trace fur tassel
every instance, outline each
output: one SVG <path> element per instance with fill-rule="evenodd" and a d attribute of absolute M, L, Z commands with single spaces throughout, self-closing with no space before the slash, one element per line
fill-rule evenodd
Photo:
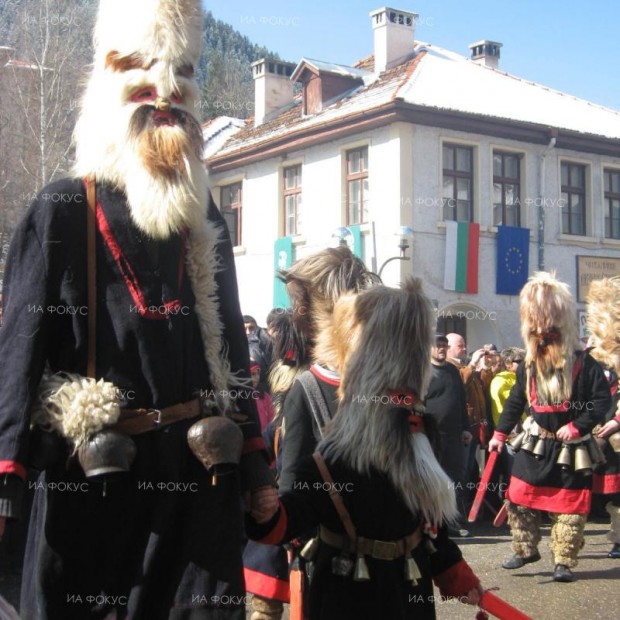
<path fill-rule="evenodd" d="M 591 353 L 596 360 L 620 374 L 620 276 L 592 281 L 590 285 L 587 297 L 587 327 L 591 335 L 591 343 L 594 347 Z"/>
<path fill-rule="evenodd" d="M 69 373 L 57 373 L 46 378 L 42 381 L 39 391 L 38 399 L 33 411 L 32 422 L 45 428 L 52 429 L 72 441 L 76 449 L 96 433 L 117 421 L 120 414 L 120 404 L 119 391 L 112 383 Z"/>

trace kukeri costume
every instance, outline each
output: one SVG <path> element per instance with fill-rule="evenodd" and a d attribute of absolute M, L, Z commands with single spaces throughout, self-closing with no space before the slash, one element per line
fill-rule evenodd
<path fill-rule="evenodd" d="M 248 353 L 238 298 L 232 250 L 222 218 L 209 196 L 201 155 L 200 127 L 191 114 L 196 88 L 192 75 L 202 39 L 202 13 L 198 0 L 101 0 L 95 33 L 95 63 L 76 130 L 77 156 L 75 176 L 42 189 L 15 234 L 7 263 L 3 325 L 0 331 L 0 473 L 0 516 L 19 517 L 20 498 L 29 460 L 41 456 L 30 439 L 29 424 L 35 420 L 58 433 L 58 453 L 39 466 L 46 468 L 37 480 L 23 574 L 21 612 L 23 619 L 122 618 L 245 618 L 244 589 L 241 559 L 240 483 L 236 468 L 213 480 L 213 457 L 226 459 L 238 440 L 243 489 L 254 491 L 271 483 L 247 377 Z M 135 456 L 129 472 L 102 484 L 86 478 L 74 452 L 93 445 L 96 461 L 104 450 L 95 431 L 110 427 L 132 443 Z M 95 180 L 95 284 L 87 273 L 87 178 Z M 203 416 L 226 411 L 231 416 L 212 418 L 226 426 L 224 443 L 213 443 L 213 435 L 194 423 Z M 53 377 L 36 416 L 31 417 L 43 372 Z M 94 381 L 87 380 L 87 357 L 96 343 Z M 96 313 L 95 339 L 90 337 L 87 320 Z M 197 454 L 188 445 L 188 430 L 191 442 L 198 440 Z"/>
<path fill-rule="evenodd" d="M 549 274 L 541 273 L 532 277 L 521 292 L 522 333 L 527 351 L 525 361 L 518 367 L 516 383 L 506 401 L 495 432 L 493 448 L 505 441 L 525 410 L 529 409 L 531 417 L 524 424 L 525 432 L 512 444 L 516 448 L 520 443 L 520 450 L 516 455 L 506 496 L 509 501 L 508 518 L 512 531 L 514 556 L 502 564 L 506 569 L 519 568 L 525 563 L 541 559 L 537 549 L 540 538 L 541 511 L 552 512 L 551 546 L 556 567 L 554 577 L 555 581 L 573 581 L 571 570 L 577 563 L 577 554 L 582 545 L 586 517 L 590 509 L 592 483 L 591 462 L 583 457 L 591 447 L 591 431 L 609 409 L 609 390 L 601 367 L 589 354 L 575 350 L 577 343 L 574 302 L 567 287 Z"/>
<path fill-rule="evenodd" d="M 614 277 L 595 281 L 590 284 L 587 299 L 587 324 L 590 335 L 590 341 L 593 346 L 592 356 L 604 366 L 612 399 L 611 405 L 601 426 L 605 426 L 607 430 L 595 429 L 598 442 L 604 454 L 605 462 L 596 468 L 593 478 L 593 492 L 607 497 L 606 509 L 611 516 L 611 529 L 607 536 L 614 545 L 607 557 L 620 558 L 620 397 L 618 376 L 620 372 L 620 343 L 619 339 L 620 327 L 620 278 Z"/>
<path fill-rule="evenodd" d="M 338 411 L 317 448 L 317 453 L 299 464 L 293 486 L 281 496 L 280 512 L 264 525 L 248 519 L 248 534 L 271 544 L 285 541 L 319 525 L 319 533 L 315 545 L 309 596 L 309 619 L 326 619 L 435 618 L 433 579 L 444 596 L 466 596 L 480 584 L 447 534 L 445 522 L 456 517 L 453 485 L 438 464 L 423 430 L 422 402 L 430 376 L 430 345 L 434 334 L 431 305 L 420 291 L 418 282 L 410 281 L 402 291 L 378 287 L 341 299 L 334 308 L 335 340 L 341 350 L 349 349 L 343 369 L 342 395 Z"/>

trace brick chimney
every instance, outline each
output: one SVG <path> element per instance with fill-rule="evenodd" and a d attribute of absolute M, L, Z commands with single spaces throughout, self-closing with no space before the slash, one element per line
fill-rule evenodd
<path fill-rule="evenodd" d="M 370 12 L 374 34 L 374 54 L 375 64 L 374 69 L 375 73 L 380 73 L 397 64 L 413 52 L 415 24 L 418 14 L 412 12 L 385 7 Z"/>
<path fill-rule="evenodd" d="M 469 45 L 469 49 L 471 50 L 471 60 L 479 64 L 493 68 L 498 68 L 500 55 L 500 48 L 502 47 L 502 43 L 488 40 L 482 40 Z"/>
<path fill-rule="evenodd" d="M 292 102 L 294 83 L 289 79 L 295 68 L 294 64 L 264 58 L 252 63 L 252 67 L 255 90 L 255 126 L 261 125 L 270 113 Z"/>

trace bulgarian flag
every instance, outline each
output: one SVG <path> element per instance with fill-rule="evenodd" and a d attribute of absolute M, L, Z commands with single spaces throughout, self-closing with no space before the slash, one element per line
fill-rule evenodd
<path fill-rule="evenodd" d="M 478 265 L 479 243 L 479 224 L 466 222 L 446 221 L 446 254 L 444 278 L 444 289 L 467 293 L 478 293 Z"/>

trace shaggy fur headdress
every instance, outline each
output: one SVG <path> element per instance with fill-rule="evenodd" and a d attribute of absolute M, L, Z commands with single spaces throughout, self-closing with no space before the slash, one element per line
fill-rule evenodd
<path fill-rule="evenodd" d="M 538 272 L 531 276 L 520 293 L 520 307 L 521 331 L 526 351 L 525 364 L 529 371 L 532 366 L 536 366 L 537 391 L 539 395 L 539 402 L 560 402 L 569 398 L 572 390 L 572 372 L 575 352 L 579 347 L 576 304 L 567 284 L 558 280 L 553 272 Z"/>
<path fill-rule="evenodd" d="M 587 304 L 587 327 L 591 335 L 591 341 L 594 348 L 591 353 L 596 360 L 620 374 L 620 277 L 616 276 L 612 278 L 606 278 L 594 281 L 590 285 L 586 300 Z"/>
<path fill-rule="evenodd" d="M 411 411 L 398 405 L 391 395 L 395 393 L 412 394 L 413 401 L 420 403 L 425 397 L 431 372 L 430 351 L 435 332 L 435 318 L 430 302 L 422 292 L 419 280 L 410 279 L 399 289 L 378 286 L 352 297 L 343 297 L 334 308 L 334 341 L 344 363 L 341 384 L 342 396 L 337 414 L 318 448 L 326 458 L 340 459 L 357 472 L 367 473 L 373 468 L 386 474 L 411 511 L 436 524 L 451 520 L 456 516 L 454 486 L 437 462 L 427 437 L 423 432 L 411 432 L 409 424 Z"/>
<path fill-rule="evenodd" d="M 356 293 L 374 286 L 380 283 L 378 276 L 368 270 L 361 259 L 353 255 L 348 247 L 340 246 L 336 248 L 329 248 L 298 260 L 289 269 L 281 271 L 280 276 L 285 283 L 292 302 L 295 323 L 300 329 L 310 350 L 311 359 L 334 370 L 338 370 L 336 353 L 332 345 L 331 330 L 331 317 L 335 303 L 345 293 Z"/>

